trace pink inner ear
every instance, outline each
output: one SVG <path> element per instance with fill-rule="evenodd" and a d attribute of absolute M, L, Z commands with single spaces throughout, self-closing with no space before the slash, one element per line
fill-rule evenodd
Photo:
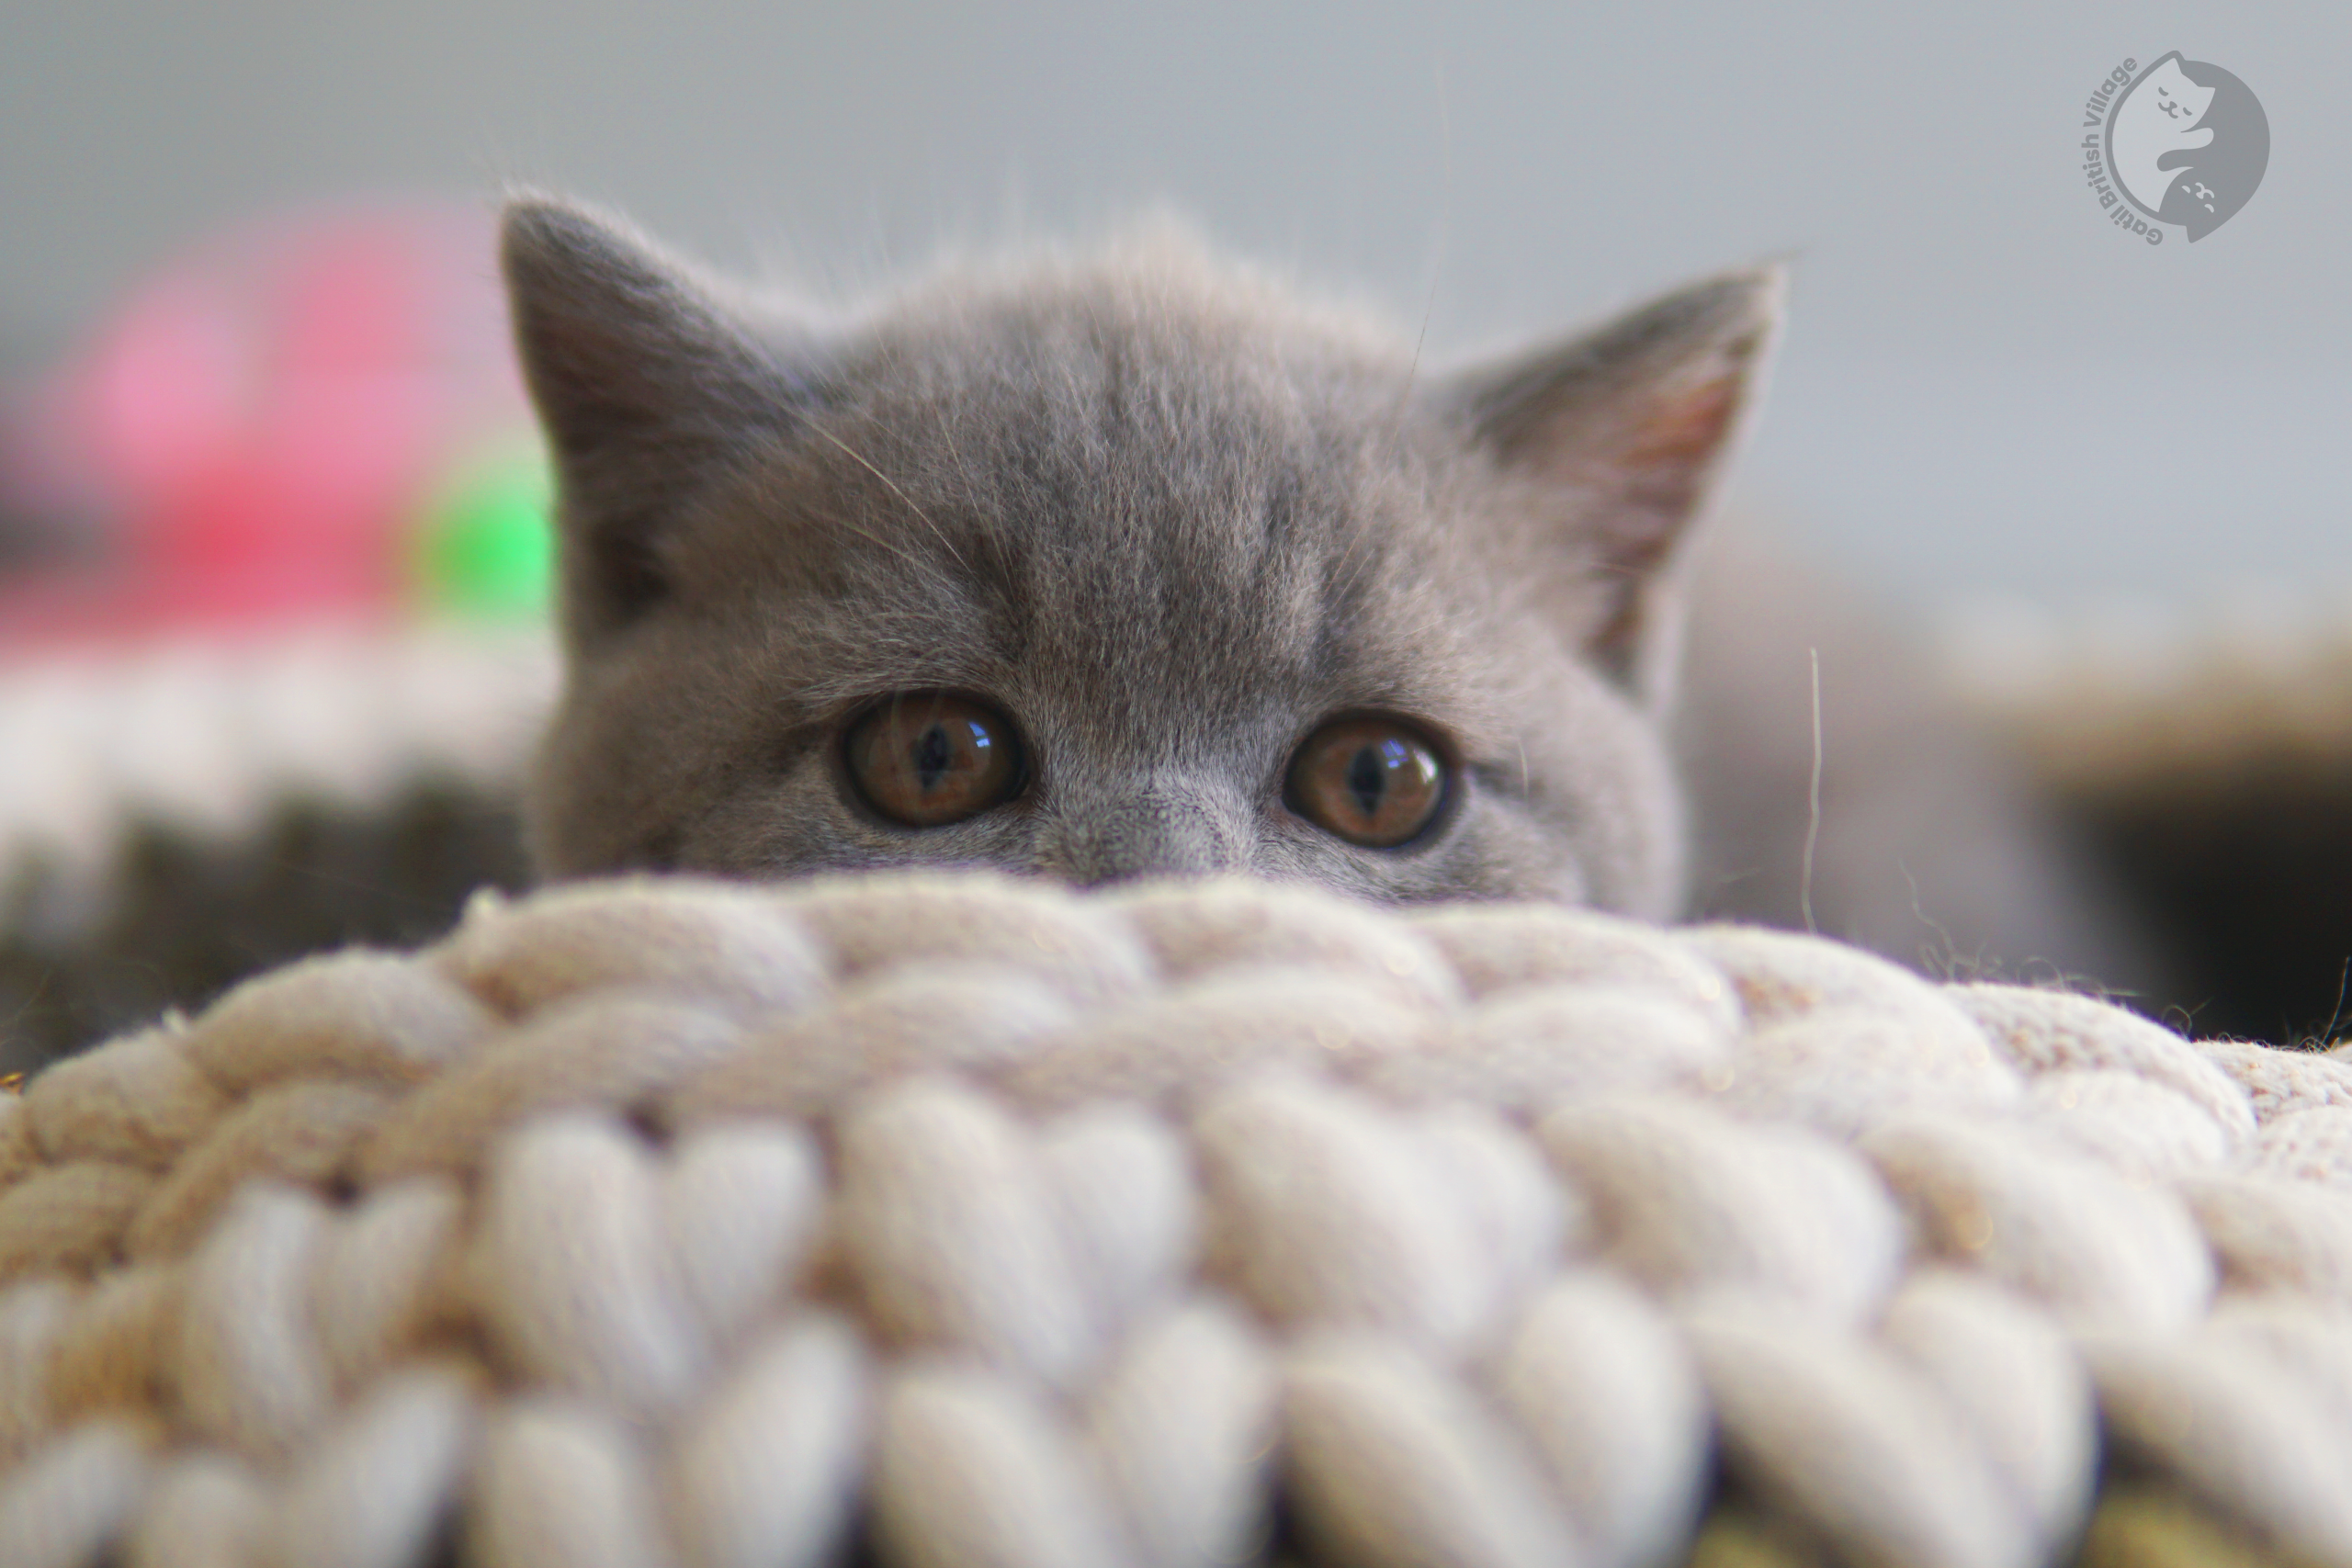
<path fill-rule="evenodd" d="M 1705 463 L 1725 439 L 1737 402 L 1738 383 L 1735 376 L 1719 375 L 1664 400 L 1637 423 L 1623 459 L 1629 468 L 1685 467 Z"/>
<path fill-rule="evenodd" d="M 1698 503 L 1708 471 L 1721 453 L 1739 405 L 1742 383 L 1738 375 L 1725 371 L 1683 386 L 1638 408 L 1614 435 L 1591 470 L 1611 485 L 1622 504 L 1607 528 L 1603 548 L 1611 569 L 1640 574 L 1655 570 L 1671 550 Z"/>

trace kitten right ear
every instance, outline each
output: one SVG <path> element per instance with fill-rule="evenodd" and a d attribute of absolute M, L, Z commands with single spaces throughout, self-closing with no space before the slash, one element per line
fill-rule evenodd
<path fill-rule="evenodd" d="M 797 385 L 710 285 L 616 223 L 559 200 L 526 196 L 509 202 L 503 215 L 501 261 L 523 374 L 550 445 L 558 482 L 566 612 L 582 628 L 623 623 L 667 591 L 659 537 L 664 513 L 694 479 L 762 435 L 789 427 Z"/>
<path fill-rule="evenodd" d="M 1571 341 L 1457 377 L 1441 390 L 1454 414 L 1500 467 L 1547 486 L 1559 498 L 1561 531 L 1553 536 L 1604 591 L 1606 605 L 1586 651 L 1647 701 L 1661 703 L 1672 682 L 1679 613 L 1681 541 L 1715 491 L 1755 397 L 1779 327 L 1786 285 L 1784 268 L 1771 265 L 1708 279 L 1654 300 Z"/>

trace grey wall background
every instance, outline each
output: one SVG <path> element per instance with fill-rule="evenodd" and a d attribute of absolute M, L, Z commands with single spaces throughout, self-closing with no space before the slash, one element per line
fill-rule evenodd
<path fill-rule="evenodd" d="M 2196 604 L 2243 582 L 2352 592 L 2352 103 L 2344 91 L 2352 9 L 2338 3 L 2049 6 L 2011 0 L 1927 8 L 1807 3 L 1712 6 L 1036 3 L 980 7 L 920 0 L 841 5 L 417 0 L 400 6 L 11 0 L 0 35 L 0 354 L 20 367 L 55 350 L 157 257 L 231 219 L 359 189 L 483 191 L 521 177 L 601 197 L 716 262 L 855 277 L 924 254 L 942 237 L 1069 229 L 1164 198 L 1228 242 L 1385 297 L 1443 355 L 1583 318 L 1685 276 L 1772 252 L 1802 253 L 1793 333 L 1742 488 L 1870 581 L 1917 602 L 2000 593 L 2064 606 L 2121 593 Z M 2080 103 L 2115 63 L 2177 50 L 2236 72 L 2266 104 L 2274 146 L 2262 190 L 2233 221 L 2193 247 L 2176 231 L 2154 251 L 2108 225 L 2078 173 Z"/>

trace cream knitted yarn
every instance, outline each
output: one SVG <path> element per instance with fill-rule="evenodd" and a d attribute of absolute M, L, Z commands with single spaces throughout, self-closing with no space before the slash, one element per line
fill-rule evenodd
<path fill-rule="evenodd" d="M 931 877 L 751 887 L 646 880 L 480 902 L 445 942 L 413 956 L 351 951 L 264 976 L 213 1006 L 56 1066 L 0 1108 L 0 1562 L 16 1568 L 481 1563 L 503 1568 L 741 1568 L 863 1558 L 918 1567 L 1213 1564 L 1292 1552 L 1374 1567 L 1781 1562 L 1787 1550 L 1904 1568 L 2001 1568 L 2073 1553 L 2101 1482 L 2141 1477 L 2199 1529 L 2286 1560 L 2352 1564 L 2352 1070 L 2331 1057 L 2187 1041 L 2092 999 L 2004 987 L 1936 987 L 1837 943 L 1742 928 L 1664 931 L 1549 906 L 1383 912 L 1252 883 L 1155 886 L 1091 897 L 1003 880 Z"/>

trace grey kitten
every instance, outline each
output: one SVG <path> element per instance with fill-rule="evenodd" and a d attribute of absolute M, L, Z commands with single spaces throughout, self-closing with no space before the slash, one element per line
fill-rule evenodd
<path fill-rule="evenodd" d="M 570 676 L 527 800 L 535 858 L 553 876 L 653 867 L 765 877 L 854 867 L 978 863 L 1088 884 L 1150 874 L 1248 872 L 1387 900 L 1530 895 L 1663 918 L 1678 909 L 1685 874 L 1683 809 L 1666 733 L 1691 524 L 1704 510 L 1752 402 L 1779 316 L 1782 279 L 1770 267 L 1701 282 L 1573 339 L 1444 377 L 1418 370 L 1411 339 L 1307 300 L 1170 234 L 942 275 L 841 318 L 758 298 L 703 276 L 609 220 L 545 199 L 508 209 L 503 255 L 522 357 L 560 473 L 561 621 Z"/>

